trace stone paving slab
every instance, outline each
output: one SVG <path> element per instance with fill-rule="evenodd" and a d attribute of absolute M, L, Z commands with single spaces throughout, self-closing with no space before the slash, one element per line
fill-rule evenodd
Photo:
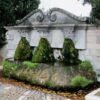
<path fill-rule="evenodd" d="M 48 94 L 38 91 L 34 90 L 30 90 L 23 88 L 15 86 L 8 84 L 4 84 L 0 83 L 0 100 L 72 100 L 61 96 L 60 96 L 52 94 Z"/>

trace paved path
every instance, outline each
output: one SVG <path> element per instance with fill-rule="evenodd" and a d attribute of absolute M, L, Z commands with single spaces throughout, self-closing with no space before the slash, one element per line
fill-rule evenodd
<path fill-rule="evenodd" d="M 34 90 L 29 90 L 24 88 L 13 86 L 14 85 L 4 84 L 0 83 L 0 100 L 72 100 L 70 99 L 56 95 L 52 94 L 48 94 L 44 93 Z"/>

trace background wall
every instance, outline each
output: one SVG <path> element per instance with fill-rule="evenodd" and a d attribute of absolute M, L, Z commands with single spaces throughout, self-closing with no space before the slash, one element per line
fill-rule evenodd
<path fill-rule="evenodd" d="M 86 41 L 86 50 L 81 50 L 79 51 L 80 57 L 80 59 L 86 60 L 84 59 L 91 60 L 92 64 L 96 67 L 94 68 L 98 70 L 99 68 L 100 70 L 100 27 L 92 26 L 92 25 L 87 28 Z"/>

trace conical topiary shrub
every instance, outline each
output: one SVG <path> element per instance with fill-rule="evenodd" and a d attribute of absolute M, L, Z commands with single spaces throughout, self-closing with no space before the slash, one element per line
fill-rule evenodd
<path fill-rule="evenodd" d="M 78 59 L 78 50 L 76 50 L 74 44 L 72 40 L 70 39 L 65 38 L 62 51 L 63 61 L 64 63 L 69 64 L 78 64 L 79 60 Z"/>
<path fill-rule="evenodd" d="M 18 61 L 22 61 L 29 60 L 31 56 L 32 52 L 28 41 L 27 41 L 25 37 L 21 37 L 21 40 L 20 40 L 15 52 L 14 59 Z"/>
<path fill-rule="evenodd" d="M 41 38 L 38 46 L 33 54 L 32 61 L 32 62 L 39 63 L 43 63 L 54 62 L 53 50 L 50 46 L 50 45 L 46 38 Z"/>

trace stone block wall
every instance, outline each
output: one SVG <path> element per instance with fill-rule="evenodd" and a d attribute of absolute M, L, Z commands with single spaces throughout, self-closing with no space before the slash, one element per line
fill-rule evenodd
<path fill-rule="evenodd" d="M 40 38 L 47 38 L 47 40 L 48 40 L 50 44 L 53 49 L 57 49 L 58 50 L 62 48 L 63 47 L 64 39 L 64 38 L 68 38 L 72 39 L 75 45 L 76 49 L 81 50 L 86 49 L 86 30 L 80 29 L 77 28 L 77 30 L 76 28 L 74 32 L 74 28 L 76 27 L 72 26 L 74 25 L 70 26 L 67 23 L 67 26 L 64 26 L 60 25 L 60 28 L 56 26 L 52 26 L 53 28 L 48 29 L 48 27 L 44 27 L 40 28 L 38 26 L 35 30 L 33 26 L 32 28 L 34 29 L 18 28 L 17 26 L 16 30 L 14 27 L 10 29 L 9 30 L 6 34 L 7 38 L 7 43 L 8 41 L 7 48 L 8 52 L 6 57 L 9 58 L 13 58 L 14 56 L 15 50 L 22 36 L 25 37 L 26 37 L 26 38 L 29 42 L 31 47 L 37 47 L 40 40 Z M 57 57 L 57 55 L 60 56 L 62 55 L 59 53 L 55 54 L 56 52 L 54 51 L 55 56 Z M 61 51 L 57 51 L 59 52 Z"/>
<path fill-rule="evenodd" d="M 80 50 L 79 53 L 80 55 L 80 59 L 85 60 L 85 59 L 90 60 L 95 68 L 96 69 L 100 69 L 100 27 L 92 26 L 94 25 L 90 25 L 87 27 L 86 38 L 86 49 L 84 50 Z"/>

